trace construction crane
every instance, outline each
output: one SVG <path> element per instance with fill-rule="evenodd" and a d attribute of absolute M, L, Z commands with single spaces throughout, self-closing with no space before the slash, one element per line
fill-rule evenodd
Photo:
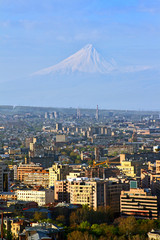
<path fill-rule="evenodd" d="M 105 164 L 109 165 L 113 162 L 110 162 L 118 158 L 119 156 L 120 155 L 117 156 L 110 159 L 108 157 L 107 160 L 102 162 L 96 163 L 95 159 L 93 162 L 93 167 L 94 167 Z M 112 163 L 119 164 L 120 164 L 120 161 L 116 162 L 114 162 Z"/>

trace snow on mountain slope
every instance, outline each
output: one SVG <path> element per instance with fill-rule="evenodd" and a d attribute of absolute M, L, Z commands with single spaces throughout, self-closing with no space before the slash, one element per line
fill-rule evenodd
<path fill-rule="evenodd" d="M 104 74 L 109 73 L 115 70 L 116 70 L 116 64 L 112 62 L 114 61 L 107 62 L 96 50 L 91 44 L 88 44 L 80 50 L 74 54 L 57 64 L 48 68 L 43 69 L 33 74 L 36 75 L 43 75 L 55 73 L 59 72 L 60 73 L 66 74 L 75 72 L 94 73 L 99 73 Z"/>

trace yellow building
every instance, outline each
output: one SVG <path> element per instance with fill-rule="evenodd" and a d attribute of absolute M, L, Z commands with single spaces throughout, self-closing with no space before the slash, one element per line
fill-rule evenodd
<path fill-rule="evenodd" d="M 60 180 L 65 180 L 66 178 L 66 177 L 72 169 L 68 164 L 63 165 L 61 164 L 56 163 L 50 168 L 49 169 L 49 187 L 55 186 L 54 185 L 55 181 Z"/>
<path fill-rule="evenodd" d="M 130 161 L 122 161 L 120 166 L 117 166 L 117 168 L 119 168 L 122 172 L 123 173 L 128 176 L 133 177 L 135 177 L 136 174 L 134 172 L 134 166 L 131 165 L 132 162 Z"/>
<path fill-rule="evenodd" d="M 10 231 L 12 235 L 12 239 L 15 240 L 19 239 L 19 233 L 23 231 L 23 229 L 27 226 L 29 226 L 29 223 L 26 221 L 22 219 L 10 218 L 4 218 L 4 224 L 7 231 L 8 229 L 9 233 Z"/>
<path fill-rule="evenodd" d="M 97 186 L 97 182 L 92 182 L 94 183 L 88 182 L 84 183 L 82 182 L 80 183 L 72 181 L 70 185 L 70 203 L 75 204 L 87 205 L 91 208 L 95 209 L 96 211 L 97 207 L 97 189 L 96 191 Z"/>
<path fill-rule="evenodd" d="M 79 178 L 77 177 L 82 177 L 85 175 L 83 174 L 79 171 L 72 171 L 74 172 L 70 172 L 66 177 L 67 181 L 69 179 Z"/>
<path fill-rule="evenodd" d="M 88 205 L 89 208 L 94 208 L 92 209 L 97 210 L 98 207 L 103 206 L 110 206 L 113 212 L 115 213 L 119 213 L 120 209 L 120 196 L 122 188 L 122 184 L 118 182 L 109 181 L 101 180 L 88 180 L 84 178 L 78 178 L 76 179 L 59 181 L 55 181 L 54 196 L 54 200 L 57 202 L 61 202 L 65 201 L 72 204 Z"/>

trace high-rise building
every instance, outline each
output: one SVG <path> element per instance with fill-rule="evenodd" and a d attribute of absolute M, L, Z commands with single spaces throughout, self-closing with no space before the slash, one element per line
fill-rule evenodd
<path fill-rule="evenodd" d="M 45 112 L 45 119 L 48 119 L 48 112 Z"/>
<path fill-rule="evenodd" d="M 62 123 L 56 123 L 56 130 L 58 131 L 62 130 Z"/>
<path fill-rule="evenodd" d="M 54 114 L 54 118 L 57 119 L 59 115 L 59 113 L 55 111 Z"/>
<path fill-rule="evenodd" d="M 60 202 L 65 201 L 69 203 L 76 204 L 87 205 L 95 210 L 97 210 L 98 207 L 103 206 L 110 206 L 113 212 L 115 213 L 119 213 L 120 211 L 120 196 L 122 188 L 122 184 L 118 182 L 112 181 L 108 181 L 95 179 L 91 180 L 87 180 L 87 178 L 75 178 L 77 179 L 73 179 L 61 181 L 55 181 L 54 190 L 55 190 L 54 195 L 55 201 L 56 201 Z"/>
<path fill-rule="evenodd" d="M 50 119 L 54 119 L 54 113 L 52 112 L 49 114 L 50 118 Z"/>
<path fill-rule="evenodd" d="M 80 110 L 81 109 L 77 108 L 77 119 L 80 119 L 81 115 Z"/>
<path fill-rule="evenodd" d="M 98 122 L 99 118 L 99 113 L 98 106 L 97 104 L 96 115 L 96 119 Z"/>
<path fill-rule="evenodd" d="M 28 148 L 30 147 L 30 143 L 34 142 L 33 141 L 33 138 L 31 137 L 29 137 L 25 139 L 25 147 Z"/>
<path fill-rule="evenodd" d="M 65 180 L 66 178 L 66 177 L 72 169 L 68 164 L 63 165 L 61 164 L 56 163 L 50 168 L 49 169 L 49 187 L 51 187 L 55 185 L 55 181 L 58 180 Z"/>
<path fill-rule="evenodd" d="M 2 162 L 0 162 L 0 192 L 8 192 L 9 188 L 9 170 L 7 164 L 5 164 Z"/>

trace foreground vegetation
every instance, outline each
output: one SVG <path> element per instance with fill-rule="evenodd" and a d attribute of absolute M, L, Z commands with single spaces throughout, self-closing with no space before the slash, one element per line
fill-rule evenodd
<path fill-rule="evenodd" d="M 71 240 L 130 240 L 143 240 L 148 239 L 147 233 L 153 229 L 160 229 L 160 220 L 151 220 L 147 219 L 137 220 L 132 216 L 125 218 L 120 217 L 116 218 L 113 215 L 110 207 L 101 207 L 96 211 L 90 209 L 86 206 L 83 206 L 83 208 L 79 208 L 75 211 L 70 214 L 60 214 L 53 220 L 47 220 L 56 224 L 64 227 L 64 239 Z M 38 214 L 35 215 L 36 220 L 38 220 Z M 39 216 L 42 222 L 42 216 Z M 47 221 L 45 218 L 44 221 Z"/>

